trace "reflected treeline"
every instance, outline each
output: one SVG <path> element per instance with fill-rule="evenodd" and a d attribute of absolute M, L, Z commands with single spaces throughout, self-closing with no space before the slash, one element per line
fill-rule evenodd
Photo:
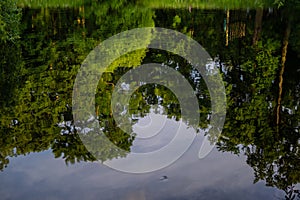
<path fill-rule="evenodd" d="M 218 150 L 247 155 L 248 164 L 254 169 L 255 181 L 265 180 L 267 185 L 276 187 L 286 192 L 286 199 L 300 198 L 299 191 L 293 189 L 300 180 L 300 165 L 299 100 L 300 92 L 298 63 L 300 58 L 299 19 L 295 13 L 299 12 L 296 5 L 292 10 L 290 4 L 279 9 L 231 10 L 163 9 L 139 9 L 135 2 L 125 1 L 117 1 L 109 3 L 82 5 L 77 8 L 54 9 L 48 8 L 22 9 L 22 21 L 17 19 L 16 32 L 21 29 L 20 38 L 1 38 L 1 73 L 0 85 L 1 89 L 0 106 L 0 170 L 8 165 L 10 157 L 43 151 L 51 148 L 55 157 L 63 157 L 68 164 L 83 161 L 94 161 L 95 159 L 83 146 L 77 133 L 79 129 L 73 125 L 71 98 L 74 81 L 81 64 L 90 51 L 100 42 L 117 33 L 137 27 L 155 26 L 173 29 L 188 35 L 199 42 L 210 54 L 222 73 L 227 93 L 227 115 L 222 136 L 218 143 Z M 198 71 L 185 60 L 168 52 L 152 49 L 132 52 L 130 56 L 121 57 L 113 63 L 110 71 L 104 74 L 98 85 L 95 110 L 101 127 L 111 141 L 124 150 L 129 151 L 134 139 L 134 134 L 127 134 L 118 128 L 113 120 L 110 105 L 111 96 L 114 86 L 123 74 L 133 67 L 150 62 L 163 63 L 181 72 L 197 92 L 200 108 L 200 128 L 207 128 L 211 111 L 208 91 Z M 151 105 L 162 105 L 165 114 L 178 120 L 181 116 L 178 100 L 167 88 L 153 84 L 144 86 L 134 93 L 130 102 L 131 114 L 142 117 L 148 113 Z M 105 146 L 96 157 L 102 161 L 126 155 L 118 151 L 110 153 Z"/>
<path fill-rule="evenodd" d="M 285 191 L 286 195 L 286 199 L 300 198 L 299 191 L 294 188 L 296 184 L 300 182 L 300 155 L 299 112 L 298 108 L 299 102 L 298 94 L 299 82 L 295 76 L 299 71 L 296 64 L 299 60 L 298 40 L 295 36 L 299 29 L 290 25 L 299 23 L 299 18 L 293 17 L 296 15 L 287 15 L 286 12 L 295 12 L 287 8 L 280 11 L 276 11 L 270 16 L 268 12 L 256 10 L 254 26 L 254 32 L 248 29 L 246 24 L 246 32 L 244 38 L 234 40 L 228 44 L 229 53 L 224 58 L 227 62 L 227 66 L 232 66 L 232 68 L 226 72 L 225 79 L 230 85 L 230 92 L 228 96 L 228 110 L 227 117 L 221 139 L 218 146 L 219 150 L 245 154 L 247 157 L 247 163 L 253 168 L 255 177 L 254 183 L 260 180 L 265 180 L 268 186 L 274 186 Z M 282 21 L 274 21 L 272 24 L 268 19 L 275 16 L 282 16 Z M 229 49 L 236 48 L 238 44 L 239 53 Z M 253 32 L 252 42 L 250 36 L 247 41 L 247 35 L 251 36 Z M 238 53 L 238 56 L 233 56 L 232 53 Z"/>
<path fill-rule="evenodd" d="M 299 59 L 299 40 L 297 36 L 300 30 L 294 25 L 299 23 L 299 19 L 291 13 L 298 12 L 287 6 L 283 10 L 261 9 L 247 11 L 243 10 L 227 10 L 223 12 L 197 10 L 187 13 L 183 10 L 160 10 L 156 11 L 157 20 L 159 25 L 184 32 L 200 42 L 210 54 L 220 62 L 220 69 L 223 73 L 226 86 L 228 111 L 222 135 L 217 147 L 221 151 L 225 151 L 247 155 L 247 163 L 254 169 L 255 181 L 264 180 L 268 186 L 274 186 L 285 191 L 287 199 L 300 198 L 298 190 L 294 189 L 295 185 L 300 182 L 300 161 L 299 148 L 300 144 L 299 123 L 299 77 L 298 63 Z M 166 19 L 166 15 L 171 16 Z"/>
<path fill-rule="evenodd" d="M 81 7 L 77 9 L 53 9 L 49 8 L 33 9 L 24 9 L 17 15 L 23 18 L 13 24 L 7 24 L 7 26 L 15 25 L 15 29 L 21 29 L 20 40 L 1 40 L 1 58 L 1 106 L 0 119 L 1 123 L 0 156 L 0 168 L 2 169 L 8 165 L 10 157 L 27 154 L 31 152 L 39 152 L 51 148 L 56 157 L 63 157 L 67 163 L 74 163 L 78 161 L 91 161 L 95 160 L 82 144 L 72 125 L 71 97 L 74 81 L 81 64 L 90 51 L 103 40 L 122 31 L 142 26 L 153 26 L 152 10 L 138 10 L 133 3 L 116 1 L 113 5 L 109 3 L 98 5 L 96 3 L 87 7 Z M 117 131 L 108 129 L 113 138 L 117 138 L 127 151 L 131 144 L 131 140 L 124 144 L 124 137 L 120 137 L 122 133 L 114 135 Z M 130 60 L 132 65 L 137 65 L 141 63 L 141 59 L 145 56 L 145 52 L 139 51 L 131 56 L 135 58 Z M 115 68 L 127 62 L 128 57 L 122 57 L 111 65 Z M 110 152 L 106 152 L 104 147 L 102 158 L 103 162 L 111 156 Z M 108 128 L 115 127 L 112 121 Z M 113 157 L 119 156 L 117 152 Z"/>
<path fill-rule="evenodd" d="M 199 0 L 177 1 L 167 0 L 161 1 L 155 0 L 151 1 L 143 0 L 136 0 L 134 2 L 142 7 L 161 8 L 176 8 L 180 9 L 189 7 L 199 9 L 223 9 L 225 4 L 227 8 L 234 9 L 264 7 L 280 7 L 290 2 L 295 3 L 297 0 L 292 0 L 288 2 L 284 0 L 249 0 L 245 2 L 244 1 L 230 0 Z M 101 0 L 16 0 L 17 4 L 22 7 L 40 8 L 43 7 L 76 7 L 90 4 L 91 2 L 102 3 L 104 2 Z M 116 1 L 110 1 L 115 5 L 120 6 L 121 4 Z"/>

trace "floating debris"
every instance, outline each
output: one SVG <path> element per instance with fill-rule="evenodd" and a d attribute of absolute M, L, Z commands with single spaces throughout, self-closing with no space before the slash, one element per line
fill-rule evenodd
<path fill-rule="evenodd" d="M 162 176 L 161 178 L 160 176 L 160 181 L 167 181 L 168 179 L 168 177 L 166 176 Z"/>

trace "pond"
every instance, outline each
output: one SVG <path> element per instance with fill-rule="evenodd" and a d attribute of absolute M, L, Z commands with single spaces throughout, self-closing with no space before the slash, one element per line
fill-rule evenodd
<path fill-rule="evenodd" d="M 94 0 L 20 0 L 16 1 L 2 0 L 0 4 L 0 92 L 0 199 L 6 200 L 17 199 L 122 199 L 126 200 L 145 199 L 300 199 L 300 65 L 300 4 L 297 0 L 285 1 L 275 1 L 201 0 L 192 1 Z"/>

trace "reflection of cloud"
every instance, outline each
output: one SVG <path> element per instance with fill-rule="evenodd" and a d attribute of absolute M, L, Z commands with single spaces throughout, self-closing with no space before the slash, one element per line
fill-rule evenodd
<path fill-rule="evenodd" d="M 139 119 L 137 123 L 133 125 L 133 130 L 137 135 L 131 147 L 131 152 L 148 152 L 152 151 L 157 150 L 168 144 L 176 135 L 181 123 L 187 129 L 188 125 L 182 121 L 177 121 L 173 118 L 169 118 L 161 113 L 157 114 L 154 109 L 151 109 L 149 113 L 145 116 Z M 157 110 L 160 111 L 161 108 Z"/>
<path fill-rule="evenodd" d="M 122 84 L 121 82 L 121 86 L 122 90 L 129 91 L 130 89 L 130 85 L 123 82 Z"/>
<path fill-rule="evenodd" d="M 166 115 L 157 114 L 156 115 L 152 109 L 149 114 L 148 114 L 144 117 L 139 119 L 137 123 L 132 126 L 133 130 L 137 135 L 136 137 L 138 138 L 149 139 L 152 137 L 160 135 L 160 136 L 164 134 L 162 134 L 162 129 L 165 127 L 170 127 L 166 125 L 167 121 L 171 121 L 169 118 L 168 120 Z"/>
<path fill-rule="evenodd" d="M 99 199 L 103 200 L 118 199 L 137 199 L 143 195 L 148 199 L 273 199 L 278 196 L 284 196 L 273 188 L 266 188 L 262 182 L 252 185 L 253 179 L 253 171 L 245 162 L 244 156 L 238 157 L 229 153 L 220 153 L 215 150 L 205 158 L 201 160 L 196 159 L 201 140 L 198 136 L 193 146 L 174 164 L 162 170 L 152 173 L 138 175 L 122 173 L 111 169 L 103 165 L 99 165 L 95 163 L 77 163 L 68 167 L 64 163 L 63 159 L 54 159 L 52 153 L 48 151 L 40 153 L 34 153 L 25 157 L 21 156 L 16 158 L 12 158 L 9 167 L 5 171 L 0 173 L 0 193 L 1 199 L 22 199 L 26 200 L 43 199 L 59 200 L 64 199 L 70 199 L 74 200 L 79 199 Z M 169 181 L 160 181 L 161 176 L 167 176 Z"/>

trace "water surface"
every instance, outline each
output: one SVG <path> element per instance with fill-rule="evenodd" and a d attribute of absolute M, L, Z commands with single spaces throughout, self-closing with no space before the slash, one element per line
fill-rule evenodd
<path fill-rule="evenodd" d="M 105 1 L 20 1 L 15 4 L 5 0 L 1 3 L 0 44 L 1 57 L 0 72 L 0 195 L 1 199 L 183 199 L 299 199 L 300 181 L 299 84 L 300 71 L 299 8 L 297 1 L 281 3 L 250 1 L 245 6 L 238 1 L 206 3 L 201 1 L 186 3 L 181 2 Z M 165 51 L 154 49 L 140 49 L 118 58 L 99 81 L 95 98 L 95 117 L 106 136 L 123 151 L 99 147 L 97 159 L 88 151 L 81 141 L 73 121 L 72 108 L 72 92 L 75 79 L 81 64 L 91 50 L 101 42 L 118 33 L 138 27 L 162 27 L 178 31 L 189 36 L 201 44 L 210 55 L 215 66 L 220 70 L 226 90 L 227 104 L 227 113 L 222 136 L 213 150 L 207 157 L 199 160 L 198 154 L 204 135 L 208 133 L 211 110 L 210 94 L 200 74 L 192 65 L 181 57 Z M 196 140 L 181 158 L 166 168 L 146 174 L 128 174 L 111 169 L 100 163 L 126 156 L 132 152 L 149 152 L 160 148 L 169 143 L 179 125 L 181 114 L 178 98 L 166 87 L 155 84 L 148 84 L 138 89 L 131 97 L 129 110 L 134 126 L 128 127 L 131 132 L 126 133 L 119 128 L 112 117 L 110 102 L 114 86 L 125 73 L 137 66 L 152 62 L 171 67 L 184 75 L 194 89 L 198 99 L 200 120 L 199 124 L 185 123 L 197 132 Z M 140 138 L 152 135 L 153 130 L 160 133 L 147 140 Z"/>

